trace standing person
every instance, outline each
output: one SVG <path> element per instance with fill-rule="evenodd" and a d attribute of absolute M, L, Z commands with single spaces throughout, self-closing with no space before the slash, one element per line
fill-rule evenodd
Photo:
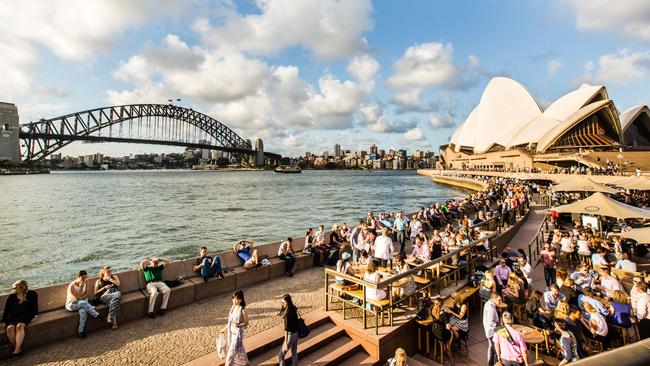
<path fill-rule="evenodd" d="M 153 319 L 155 316 L 154 310 L 158 292 L 162 293 L 162 302 L 158 312 L 161 316 L 165 314 L 171 290 L 163 281 L 162 270 L 169 265 L 170 261 L 165 259 L 160 259 L 156 257 L 152 257 L 150 260 L 148 259 L 141 261 L 140 265 L 143 272 L 146 284 L 146 288 L 149 295 L 148 316 Z"/>
<path fill-rule="evenodd" d="M 247 326 L 249 322 L 244 295 L 243 290 L 236 290 L 232 296 L 232 306 L 229 313 L 227 324 L 221 331 L 221 333 L 226 333 L 227 345 L 227 350 L 225 362 L 225 366 L 233 366 L 236 359 L 237 365 L 248 364 L 248 359 L 243 343 L 245 327 Z"/>
<path fill-rule="evenodd" d="M 8 296 L 5 305 L 2 318 L 2 322 L 6 327 L 6 334 L 8 342 L 14 347 L 13 355 L 22 355 L 22 346 L 25 336 L 25 327 L 34 319 L 38 319 L 38 296 L 36 292 L 28 289 L 28 283 L 24 280 L 19 280 L 12 284 L 13 293 Z"/>
<path fill-rule="evenodd" d="M 403 211 L 400 210 L 397 214 L 397 216 L 394 221 L 393 228 L 396 232 L 396 240 L 400 247 L 400 255 L 404 256 L 405 252 L 405 241 L 406 231 L 408 223 L 404 215 Z"/>
<path fill-rule="evenodd" d="M 285 274 L 290 277 L 294 276 L 293 275 L 293 268 L 296 262 L 295 255 L 294 251 L 292 247 L 292 238 L 288 236 L 287 240 L 283 241 L 280 245 L 278 251 L 278 256 L 280 259 L 285 261 Z"/>
<path fill-rule="evenodd" d="M 544 243 L 544 249 L 539 253 L 540 259 L 539 261 L 543 262 L 544 268 L 544 275 L 546 286 L 548 289 L 551 284 L 555 283 L 556 271 L 557 256 L 555 251 L 551 250 L 551 245 L 548 243 Z"/>
<path fill-rule="evenodd" d="M 199 272 L 204 282 L 208 282 L 209 277 L 215 276 L 220 279 L 224 278 L 222 270 L 221 258 L 218 256 L 212 257 L 207 255 L 208 251 L 206 246 L 201 247 L 199 252 L 199 256 L 196 260 L 194 265 L 192 268 L 194 272 Z"/>
<path fill-rule="evenodd" d="M 112 325 L 112 329 L 114 330 L 118 328 L 117 320 L 117 316 L 121 307 L 121 298 L 122 294 L 119 289 L 120 283 L 119 277 L 115 274 L 113 274 L 110 266 L 100 268 L 99 277 L 94 286 L 94 296 L 102 303 L 108 305 L 108 313 L 107 322 Z"/>
<path fill-rule="evenodd" d="M 375 239 L 374 246 L 375 248 L 374 257 L 380 260 L 380 266 L 386 268 L 391 254 L 394 250 L 393 241 L 388 235 L 388 228 L 382 228 L 380 236 Z"/>
<path fill-rule="evenodd" d="M 483 323 L 485 335 L 489 343 L 487 354 L 488 360 L 487 365 L 489 366 L 494 365 L 497 357 L 495 349 L 494 337 L 496 328 L 499 323 L 499 315 L 496 307 L 501 303 L 501 296 L 497 292 L 493 292 L 490 297 L 489 301 L 485 303 L 483 311 Z"/>
<path fill-rule="evenodd" d="M 353 263 L 358 263 L 359 257 L 361 250 L 365 249 L 364 244 L 364 238 L 362 233 L 365 226 L 364 220 L 359 220 L 357 225 L 353 229 L 350 236 L 350 241 L 353 252 Z"/>
<path fill-rule="evenodd" d="M 417 215 L 414 214 L 409 224 L 409 236 L 411 240 L 412 243 L 414 243 L 414 240 L 417 235 L 423 231 L 423 227 L 421 222 L 418 220 Z"/>
<path fill-rule="evenodd" d="M 512 328 L 513 318 L 511 312 L 504 312 L 502 318 L 503 326 L 496 328 L 493 342 L 494 344 L 498 360 L 503 366 L 528 366 L 527 351 L 526 345 L 521 332 Z"/>
<path fill-rule="evenodd" d="M 647 283 L 643 281 L 639 281 L 634 287 L 636 287 L 632 290 L 635 297 L 634 310 L 638 320 L 639 337 L 642 339 L 650 338 L 650 294 L 647 293 Z"/>
<path fill-rule="evenodd" d="M 85 332 L 87 317 L 87 313 L 96 318 L 101 319 L 99 314 L 96 310 L 89 302 L 87 298 L 88 292 L 88 278 L 86 270 L 80 270 L 77 275 L 76 279 L 70 283 L 67 289 L 66 303 L 65 306 L 66 310 L 73 312 L 78 311 L 80 316 L 79 320 L 78 335 L 81 338 L 85 338 Z"/>
<path fill-rule="evenodd" d="M 285 338 L 279 354 L 279 366 L 285 366 L 285 356 L 288 350 L 291 349 L 291 366 L 298 366 L 298 354 L 297 350 L 299 339 L 299 323 L 298 319 L 299 319 L 297 307 L 293 304 L 292 297 L 288 294 L 284 294 L 282 297 L 282 307 L 279 314 L 284 318 Z"/>

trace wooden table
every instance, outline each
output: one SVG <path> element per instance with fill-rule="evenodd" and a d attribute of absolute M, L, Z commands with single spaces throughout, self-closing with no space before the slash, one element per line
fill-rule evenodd
<path fill-rule="evenodd" d="M 535 353 L 536 359 L 539 359 L 539 354 L 538 350 L 539 348 L 539 344 L 545 343 L 545 338 L 543 334 L 539 331 L 532 327 L 523 325 L 512 325 L 512 328 L 516 330 L 521 332 L 525 342 L 528 344 L 535 344 Z"/>

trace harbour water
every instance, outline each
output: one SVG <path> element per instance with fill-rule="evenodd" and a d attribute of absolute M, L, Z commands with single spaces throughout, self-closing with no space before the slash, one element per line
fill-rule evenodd
<path fill-rule="evenodd" d="M 468 192 L 436 184 L 412 171 L 305 171 L 301 174 L 289 175 L 263 171 L 240 172 L 178 171 L 111 171 L 95 172 L 58 173 L 49 175 L 0 177 L 0 292 L 6 292 L 14 280 L 24 278 L 34 287 L 69 281 L 80 268 L 95 274 L 102 265 L 112 265 L 117 271 L 135 268 L 139 260 L 154 255 L 172 259 L 179 259 L 194 256 L 199 246 L 206 245 L 212 252 L 229 248 L 237 240 L 246 238 L 264 243 L 304 234 L 305 229 L 322 224 L 329 228 L 335 223 L 351 223 L 364 216 L 368 209 L 376 212 L 400 209 L 412 211 L 423 205 L 466 196 Z"/>

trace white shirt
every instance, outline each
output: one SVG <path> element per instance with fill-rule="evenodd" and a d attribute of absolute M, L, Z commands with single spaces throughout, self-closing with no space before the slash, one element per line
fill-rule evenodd
<path fill-rule="evenodd" d="M 577 241 L 578 248 L 578 252 L 580 253 L 591 254 L 591 252 L 588 244 L 590 243 L 586 240 L 582 240 L 582 239 Z"/>
<path fill-rule="evenodd" d="M 636 306 L 634 309 L 638 319 L 650 319 L 650 294 L 646 293 L 637 294 L 636 297 L 637 297 Z"/>
<path fill-rule="evenodd" d="M 411 223 L 410 232 L 410 238 L 413 238 L 417 236 L 417 234 L 421 233 L 423 228 L 422 225 L 422 223 L 418 220 L 419 221 L 414 221 Z"/>
<path fill-rule="evenodd" d="M 390 253 L 394 251 L 393 243 L 391 238 L 387 236 L 381 235 L 376 238 L 374 243 L 375 247 L 375 253 L 374 257 L 379 259 L 390 260 Z"/>
<path fill-rule="evenodd" d="M 564 252 L 573 252 L 573 242 L 570 237 L 565 237 L 560 240 L 561 251 Z"/>
<path fill-rule="evenodd" d="M 278 251 L 278 256 L 282 255 L 289 246 L 289 242 L 285 240 L 280 245 Z"/>
<path fill-rule="evenodd" d="M 606 321 L 603 315 L 597 312 L 595 313 L 590 314 L 590 322 L 595 322 L 597 326 L 597 328 L 595 332 L 596 334 L 602 336 L 606 336 L 608 332 L 608 329 Z"/>
<path fill-rule="evenodd" d="M 636 263 L 626 259 L 618 261 L 615 267 L 617 269 L 622 269 L 626 271 L 636 272 L 637 271 L 637 267 Z"/>
<path fill-rule="evenodd" d="M 533 283 L 532 274 L 532 267 L 527 261 L 526 263 L 522 268 L 520 265 L 520 268 L 527 282 L 529 287 L 532 287 Z"/>
<path fill-rule="evenodd" d="M 412 255 L 413 257 L 421 259 L 427 262 L 430 258 L 430 253 L 428 245 L 424 244 L 422 244 L 419 248 L 417 244 L 413 246 L 413 250 Z"/>
<path fill-rule="evenodd" d="M 485 239 L 483 242 L 483 245 L 486 250 L 489 250 L 489 239 Z M 484 238 L 487 237 L 487 233 L 483 231 L 481 231 L 478 237 L 479 240 Z"/>

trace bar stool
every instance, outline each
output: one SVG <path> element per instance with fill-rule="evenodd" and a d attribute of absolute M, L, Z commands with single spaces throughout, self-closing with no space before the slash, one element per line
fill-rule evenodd
<path fill-rule="evenodd" d="M 431 327 L 431 318 L 424 320 L 416 320 L 418 331 L 418 350 L 420 353 L 423 349 L 422 344 L 424 343 L 426 346 L 426 355 L 430 355 L 430 349 Z M 424 342 L 422 341 L 425 337 Z"/>
<path fill-rule="evenodd" d="M 612 329 L 618 333 L 622 339 L 623 345 L 627 345 L 630 342 L 629 337 L 628 328 L 621 327 L 610 323 L 608 321 L 607 326 L 611 329 Z"/>
<path fill-rule="evenodd" d="M 604 347 L 602 343 L 599 341 L 592 339 L 588 337 L 583 337 L 583 339 L 590 355 L 593 355 L 604 352 Z"/>
<path fill-rule="evenodd" d="M 631 315 L 630 318 L 632 323 L 632 327 L 634 332 L 635 340 L 635 342 L 640 340 L 640 338 L 638 326 L 638 320 L 635 316 Z"/>
<path fill-rule="evenodd" d="M 579 253 L 580 261 L 585 264 L 588 264 L 590 268 L 591 267 L 592 267 L 591 255 L 583 254 L 584 253 Z"/>
<path fill-rule="evenodd" d="M 515 321 L 519 324 L 527 324 L 528 322 L 524 304 L 513 303 L 513 315 L 515 319 Z"/>
<path fill-rule="evenodd" d="M 440 355 L 440 364 L 444 366 L 444 354 L 446 347 L 445 343 L 441 340 L 434 337 L 433 336 L 434 346 L 432 358 L 433 359 L 435 360 L 436 355 L 439 349 Z M 446 350 L 449 352 L 450 362 L 452 361 L 451 356 L 451 350 Z"/>
<path fill-rule="evenodd" d="M 547 355 L 542 355 L 542 360 L 545 366 L 558 366 L 561 361 L 555 357 Z"/>

